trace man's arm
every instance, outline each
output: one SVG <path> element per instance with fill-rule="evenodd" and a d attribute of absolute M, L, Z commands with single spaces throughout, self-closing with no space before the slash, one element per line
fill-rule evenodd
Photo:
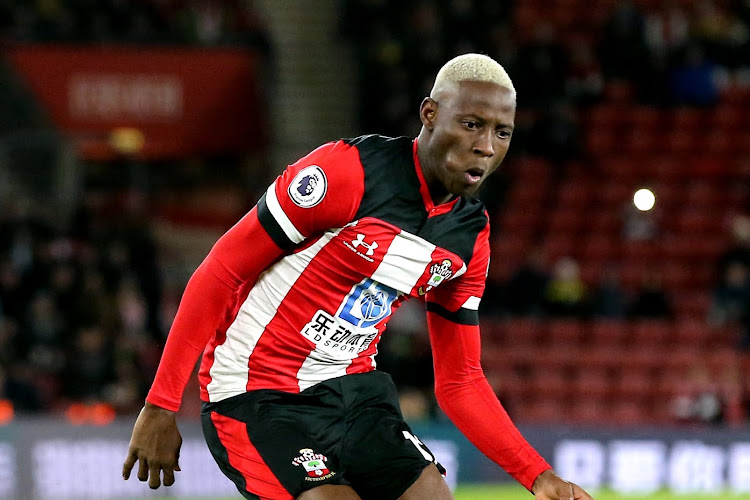
<path fill-rule="evenodd" d="M 254 283 L 261 272 L 283 253 L 259 222 L 256 208 L 251 211 L 219 240 L 188 282 L 167 340 L 155 379 L 144 406 L 135 424 L 127 457 L 123 466 L 123 478 L 128 479 L 135 462 L 140 461 L 137 477 L 142 481 L 148 481 L 151 488 L 160 487 L 160 474 L 163 470 L 165 486 L 174 483 L 174 471 L 179 469 L 178 458 L 182 440 L 176 425 L 175 413 L 179 408 L 182 394 L 199 356 L 214 333 L 226 327 L 240 298 L 239 289 L 247 283 Z"/>
<path fill-rule="evenodd" d="M 435 374 L 435 394 L 441 408 L 470 441 L 530 491 L 538 475 L 551 467 L 523 438 L 496 397 L 486 378 L 480 365 L 480 348 L 479 327 L 475 325 L 463 325 L 452 322 L 433 312 L 428 312 L 427 316 L 432 348 Z"/>
<path fill-rule="evenodd" d="M 439 405 L 458 428 L 475 446 L 535 495 L 538 500 L 583 499 L 590 500 L 590 496 L 577 485 L 567 482 L 555 475 L 550 466 L 523 437 L 500 403 L 486 379 L 480 364 L 480 337 L 478 325 L 457 323 L 446 318 L 442 315 L 428 310 L 427 317 L 432 347 L 435 376 L 435 393 Z M 462 316 L 454 313 L 454 319 Z"/>

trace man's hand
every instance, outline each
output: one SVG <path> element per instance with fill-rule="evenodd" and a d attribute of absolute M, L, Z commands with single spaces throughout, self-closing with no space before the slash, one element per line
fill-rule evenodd
<path fill-rule="evenodd" d="M 178 461 L 182 439 L 176 424 L 175 413 L 151 404 L 147 402 L 136 420 L 129 446 L 128 455 L 123 466 L 122 475 L 125 480 L 129 478 L 132 469 L 136 462 L 140 461 L 137 476 L 140 481 L 148 481 L 150 488 L 156 489 L 161 485 L 160 474 L 163 470 L 163 482 L 165 486 L 170 486 L 175 482 L 174 471 L 181 471 Z"/>
<path fill-rule="evenodd" d="M 537 477 L 532 487 L 532 492 L 535 496 L 535 500 L 593 500 L 591 496 L 576 484 L 564 480 L 558 476 L 551 470 L 546 470 Z"/>

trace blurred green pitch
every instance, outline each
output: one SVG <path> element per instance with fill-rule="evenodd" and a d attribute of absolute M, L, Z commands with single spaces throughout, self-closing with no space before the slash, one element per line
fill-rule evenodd
<path fill-rule="evenodd" d="M 533 496 L 522 487 L 513 485 L 465 485 L 457 488 L 455 495 L 456 500 L 533 500 Z M 647 495 L 623 495 L 608 491 L 592 491 L 595 500 L 710 500 L 714 499 L 735 500 L 750 500 L 750 494 L 734 494 L 730 493 L 709 495 L 693 494 L 676 494 L 665 491 Z M 207 498 L 202 500 L 241 500 L 241 496 L 237 495 L 236 497 L 222 498 Z M 160 499 L 161 500 L 175 500 L 175 497 Z"/>

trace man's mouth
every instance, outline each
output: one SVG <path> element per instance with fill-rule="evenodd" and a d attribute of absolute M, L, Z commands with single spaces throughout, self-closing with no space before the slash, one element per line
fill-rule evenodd
<path fill-rule="evenodd" d="M 480 181 L 484 173 L 483 169 L 477 168 L 471 168 L 466 170 L 464 176 L 467 181 L 471 184 L 474 184 Z"/>

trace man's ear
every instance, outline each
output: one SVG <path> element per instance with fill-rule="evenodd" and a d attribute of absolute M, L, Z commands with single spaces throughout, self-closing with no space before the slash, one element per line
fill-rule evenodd
<path fill-rule="evenodd" d="M 427 130 L 431 131 L 434 127 L 435 121 L 437 117 L 438 109 L 438 103 L 433 99 L 427 96 L 422 102 L 420 108 L 420 117 L 422 124 Z"/>

